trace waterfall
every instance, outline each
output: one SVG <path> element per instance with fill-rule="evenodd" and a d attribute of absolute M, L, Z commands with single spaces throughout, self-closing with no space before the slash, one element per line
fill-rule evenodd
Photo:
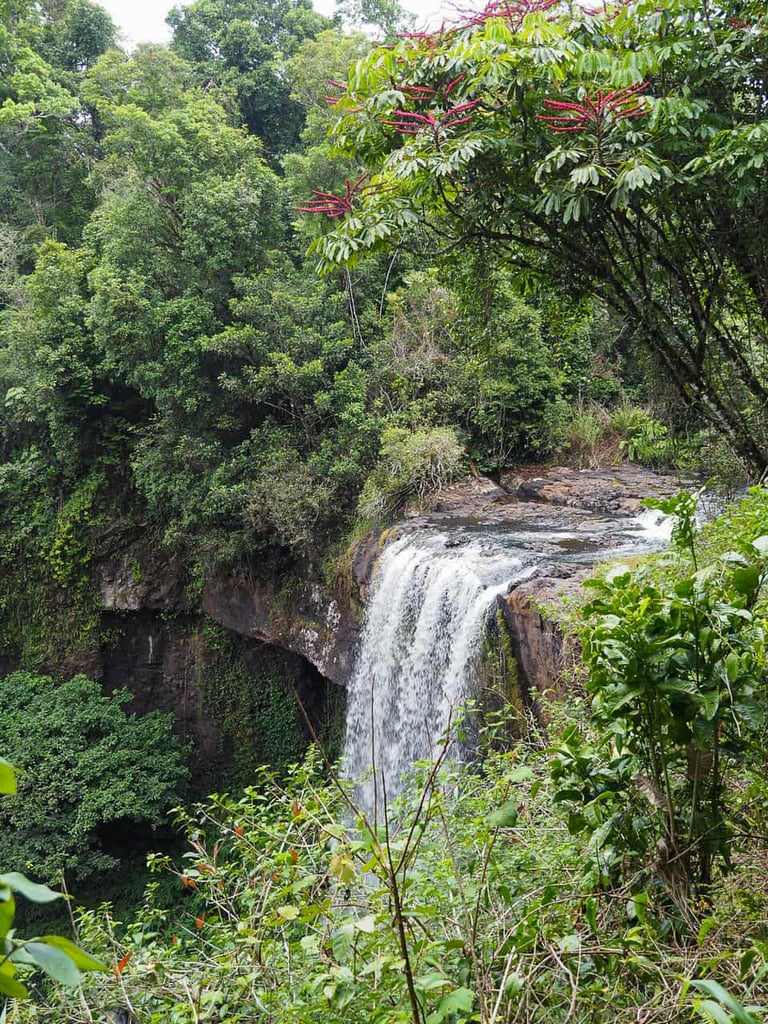
<path fill-rule="evenodd" d="M 371 815 L 377 794 L 380 819 L 383 777 L 390 802 L 401 787 L 401 775 L 416 761 L 435 756 L 451 712 L 473 698 L 485 624 L 498 596 L 507 592 L 511 584 L 528 578 L 544 560 L 593 562 L 599 557 L 635 554 L 664 545 L 669 536 L 670 521 L 657 513 L 644 512 L 634 518 L 607 518 L 564 509 L 549 510 L 527 507 L 535 515 L 480 528 L 461 521 L 410 528 L 384 547 L 369 595 L 356 668 L 348 685 L 346 733 L 342 767 L 345 777 L 356 782 L 355 798 L 362 810 Z M 373 763 L 379 783 L 375 790 L 370 770 Z"/>
<path fill-rule="evenodd" d="M 381 778 L 385 780 L 387 798 L 392 800 L 399 789 L 401 772 L 418 760 L 434 755 L 452 711 L 472 696 L 484 625 L 497 596 L 506 592 L 511 581 L 521 576 L 526 553 L 482 537 L 436 531 L 413 531 L 388 544 L 380 558 L 376 580 L 369 598 L 358 663 L 349 686 L 344 771 L 347 778 L 360 780 L 355 796 L 364 811 L 372 813 L 375 787 L 369 773 L 374 762 L 379 782 L 378 797 L 382 797 Z"/>

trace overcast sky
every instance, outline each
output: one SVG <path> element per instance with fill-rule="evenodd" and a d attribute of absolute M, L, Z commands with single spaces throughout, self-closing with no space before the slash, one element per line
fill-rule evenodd
<path fill-rule="evenodd" d="M 138 42 L 167 42 L 169 37 L 169 32 L 164 20 L 169 10 L 178 3 L 178 0 L 98 0 L 107 9 L 123 34 L 123 44 L 130 48 Z M 441 0 L 406 0 L 404 6 L 415 13 L 420 23 L 436 19 L 441 7 Z M 315 7 L 324 13 L 332 14 L 335 8 L 333 0 L 314 0 Z M 442 5 L 446 10 L 457 5 L 446 1 Z"/>

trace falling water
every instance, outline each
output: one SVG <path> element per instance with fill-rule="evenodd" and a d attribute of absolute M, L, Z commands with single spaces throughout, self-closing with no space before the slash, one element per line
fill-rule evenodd
<path fill-rule="evenodd" d="M 369 601 L 358 664 L 349 686 L 344 764 L 347 778 L 362 779 L 356 795 L 363 809 L 372 811 L 375 785 L 369 775 L 374 763 L 382 797 L 382 777 L 388 798 L 395 796 L 403 770 L 418 760 L 434 756 L 452 710 L 464 704 L 472 694 L 484 623 L 497 595 L 506 592 L 511 581 L 524 575 L 524 553 L 479 538 L 434 531 L 407 534 L 390 544 L 381 556 L 376 584 Z"/>
<path fill-rule="evenodd" d="M 435 757 L 452 711 L 464 705 L 474 694 L 484 626 L 498 596 L 507 592 L 512 584 L 528 578 L 542 562 L 556 553 L 557 561 L 594 560 L 599 547 L 606 554 L 649 549 L 668 541 L 669 523 L 655 513 L 617 523 L 594 517 L 575 528 L 570 512 L 560 531 L 551 522 L 536 529 L 530 521 L 494 530 L 475 530 L 453 525 L 443 529 L 434 526 L 407 531 L 384 548 L 369 597 L 357 665 L 348 688 L 344 776 L 357 781 L 356 800 L 369 815 L 374 809 L 375 795 L 380 809 L 384 784 L 389 801 L 400 789 L 401 777 L 415 761 Z"/>

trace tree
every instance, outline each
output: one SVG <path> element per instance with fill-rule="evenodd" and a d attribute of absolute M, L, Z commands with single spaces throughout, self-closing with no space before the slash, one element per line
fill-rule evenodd
<path fill-rule="evenodd" d="M 0 192 L 0 219 L 23 231 L 19 262 L 28 263 L 36 245 L 51 235 L 64 242 L 77 241 L 94 201 L 94 192 L 88 181 L 96 148 L 94 124 L 77 96 L 83 74 L 103 51 L 114 44 L 115 27 L 105 11 L 88 0 L 64 0 L 44 10 L 38 5 L 24 3 L 0 5 Z"/>
<path fill-rule="evenodd" d="M 0 995 L 16 999 L 28 997 L 28 990 L 16 975 L 19 964 L 32 965 L 44 970 L 51 978 L 73 988 L 82 982 L 81 971 L 107 971 L 106 966 L 86 953 L 69 940 L 57 935 L 47 935 L 39 938 L 21 939 L 14 930 L 15 906 L 14 892 L 35 903 L 47 903 L 60 898 L 62 894 L 52 891 L 48 887 L 31 881 L 18 871 L 0 875 L 0 941 L 3 946 L 3 957 L 0 963 Z M 0 794 L 13 797 L 17 792 L 17 782 L 15 770 L 6 760 L 0 757 Z M 5 1018 L 7 1006 L 1 1016 Z"/>
<path fill-rule="evenodd" d="M 550 0 L 494 0 L 466 23 L 435 33 L 416 33 L 358 63 L 336 105 L 335 143 L 339 152 L 356 156 L 362 175 L 336 196 L 318 195 L 302 209 L 329 218 L 331 227 L 313 246 L 325 271 L 406 239 L 479 249 L 508 263 L 528 288 L 544 281 L 574 292 L 599 295 L 634 325 L 658 366 L 676 382 L 684 401 L 698 408 L 757 471 L 768 467 L 765 407 L 768 400 L 768 261 L 763 228 L 768 212 L 768 87 L 765 55 L 768 20 L 757 0 L 730 0 L 716 5 L 698 0 L 643 0 L 591 10 Z"/>
<path fill-rule="evenodd" d="M 140 717 L 128 716 L 123 707 L 131 698 L 125 691 L 106 697 L 98 684 L 82 676 L 58 684 L 49 678 L 17 672 L 0 679 L 0 720 L 5 747 L 19 774 L 18 794 L 0 807 L 0 861 L 14 870 L 24 869 L 50 882 L 63 873 L 78 878 L 116 867 L 120 862 L 116 852 L 129 833 L 159 825 L 164 815 L 179 799 L 181 786 L 187 776 L 181 744 L 173 737 L 168 717 L 156 712 Z M 119 841 L 110 843 L 110 834 Z"/>
<path fill-rule="evenodd" d="M 294 55 L 302 42 L 331 27 L 331 20 L 313 10 L 309 0 L 238 0 L 197 0 L 188 6 L 174 8 L 168 17 L 173 33 L 172 49 L 194 66 L 200 85 L 217 84 L 230 91 L 236 99 L 240 118 L 250 132 L 260 137 L 269 156 L 276 157 L 296 145 L 304 120 L 304 109 L 290 96 L 290 86 L 285 73 L 285 62 Z"/>

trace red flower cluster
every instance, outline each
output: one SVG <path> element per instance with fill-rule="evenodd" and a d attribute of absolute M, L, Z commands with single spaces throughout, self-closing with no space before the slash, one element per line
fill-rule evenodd
<path fill-rule="evenodd" d="M 327 83 L 333 88 L 339 90 L 341 94 L 345 93 L 347 88 L 345 84 L 332 79 L 327 79 Z M 341 95 L 323 95 L 322 98 L 331 106 L 337 104 L 341 98 Z"/>
<path fill-rule="evenodd" d="M 480 101 L 479 98 L 456 106 L 436 116 L 431 113 L 422 113 L 400 110 L 394 112 L 394 119 L 385 121 L 384 123 L 395 128 L 402 134 L 417 134 L 426 128 L 436 129 L 453 127 L 471 120 Z"/>
<path fill-rule="evenodd" d="M 487 21 L 496 18 L 501 18 L 515 26 L 519 26 L 528 13 L 546 11 L 558 4 L 562 0 L 490 0 L 480 12 L 465 11 L 462 28 L 483 26 Z"/>
<path fill-rule="evenodd" d="M 357 193 L 362 194 L 373 186 L 361 187 L 362 183 L 371 175 L 367 172 L 352 184 L 348 178 L 345 183 L 344 195 L 338 196 L 332 193 L 315 190 L 311 193 L 316 197 L 305 205 L 297 207 L 298 211 L 306 213 L 320 213 L 332 218 L 343 216 L 352 211 L 353 199 Z"/>
<path fill-rule="evenodd" d="M 463 72 L 448 83 L 437 88 L 432 88 L 427 86 L 404 83 L 399 84 L 393 81 L 393 86 L 403 93 L 410 99 L 415 102 L 428 102 L 439 96 L 443 98 L 448 99 L 453 91 L 461 82 L 466 77 L 466 73 Z"/>
<path fill-rule="evenodd" d="M 440 28 L 434 31 L 425 31 L 427 30 L 399 33 L 398 37 L 405 40 L 414 42 L 418 46 L 423 46 L 433 51 L 437 46 L 445 41 L 450 32 L 444 22 Z"/>
<path fill-rule="evenodd" d="M 552 110 L 560 112 L 552 115 L 537 114 L 537 117 L 548 125 L 552 130 L 561 132 L 582 131 L 592 124 L 599 127 L 609 118 L 620 120 L 642 116 L 648 113 L 647 105 L 637 101 L 638 94 L 647 87 L 648 82 L 611 92 L 599 90 L 594 98 L 586 96 L 583 103 L 567 102 L 544 99 L 545 104 Z"/>

